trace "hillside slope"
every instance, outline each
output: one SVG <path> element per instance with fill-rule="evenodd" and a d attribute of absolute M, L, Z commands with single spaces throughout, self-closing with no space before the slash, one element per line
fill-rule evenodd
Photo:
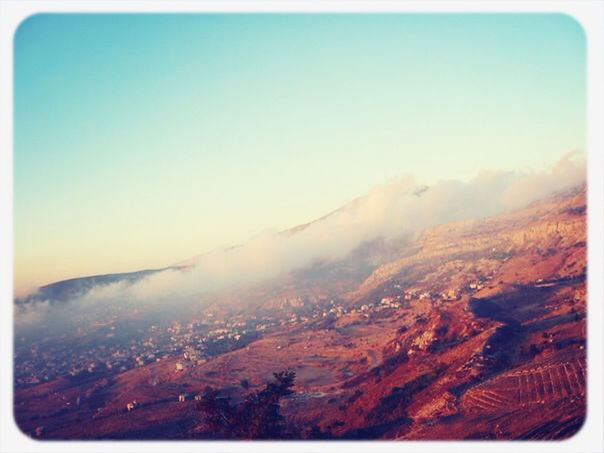
<path fill-rule="evenodd" d="M 255 305 L 240 306 L 235 295 L 211 314 L 212 323 L 224 316 L 224 337 L 236 322 L 253 319 L 255 336 L 246 342 L 209 353 L 200 361 L 183 360 L 182 353 L 168 355 L 159 360 L 124 371 L 65 376 L 15 391 L 15 416 L 23 431 L 49 438 L 184 438 L 209 436 L 192 398 L 208 385 L 237 400 L 264 385 L 276 370 L 289 369 L 296 371 L 295 393 L 284 400 L 281 410 L 290 426 L 303 438 L 378 439 L 566 439 L 579 429 L 585 416 L 586 214 L 585 187 L 581 187 L 543 200 L 521 210 L 485 219 L 442 225 L 424 232 L 413 244 L 400 243 L 389 253 L 398 255 L 366 272 L 357 272 L 342 285 L 335 281 L 342 274 L 309 273 L 307 287 L 296 286 L 294 277 L 262 285 L 253 296 Z M 125 405 L 135 399 L 139 404 L 135 411 L 126 411 Z M 185 394 L 185 402 L 178 402 L 177 395 Z"/>

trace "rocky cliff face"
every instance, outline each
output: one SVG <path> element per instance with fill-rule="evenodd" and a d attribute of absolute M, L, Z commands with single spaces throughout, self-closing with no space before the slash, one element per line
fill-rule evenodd
<path fill-rule="evenodd" d="M 417 252 L 411 255 L 379 266 L 372 273 L 357 289 L 346 296 L 351 300 L 359 300 L 389 280 L 397 277 L 405 279 L 405 274 L 410 272 L 412 267 L 422 266 L 432 268 L 440 263 L 450 262 L 457 257 L 473 257 L 476 270 L 486 275 L 491 275 L 506 264 L 510 259 L 532 256 L 546 259 L 557 254 L 563 253 L 566 266 L 555 270 L 554 274 L 559 276 L 572 275 L 584 272 L 584 251 L 586 240 L 586 233 L 585 213 L 586 209 L 585 188 L 581 187 L 548 198 L 519 211 L 503 214 L 493 218 L 460 222 L 440 226 L 425 231 L 415 245 Z M 547 275 L 553 270 L 548 268 Z M 509 264 L 505 267 L 513 267 Z"/>

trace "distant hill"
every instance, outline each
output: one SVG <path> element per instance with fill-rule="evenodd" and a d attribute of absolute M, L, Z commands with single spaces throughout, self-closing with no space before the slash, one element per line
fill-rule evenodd
<path fill-rule="evenodd" d="M 141 279 L 156 273 L 173 269 L 182 269 L 182 266 L 173 266 L 157 269 L 150 269 L 126 273 L 120 273 L 90 276 L 75 278 L 64 280 L 39 287 L 37 291 L 23 298 L 14 301 L 19 304 L 48 300 L 51 303 L 64 303 L 76 297 L 82 296 L 96 286 L 104 286 L 115 283 L 126 282 L 131 284 Z"/>

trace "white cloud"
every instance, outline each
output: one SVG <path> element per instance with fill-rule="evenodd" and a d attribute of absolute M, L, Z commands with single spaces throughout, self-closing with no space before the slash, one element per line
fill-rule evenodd
<path fill-rule="evenodd" d="M 585 181 L 585 160 L 582 154 L 574 152 L 565 156 L 547 171 L 529 173 L 490 171 L 481 173 L 469 182 L 451 180 L 441 181 L 425 190 L 411 175 L 407 174 L 376 187 L 369 194 L 355 200 L 329 216 L 291 235 L 270 231 L 258 235 L 242 246 L 218 250 L 200 256 L 194 266 L 185 272 L 170 270 L 151 275 L 133 284 L 119 283 L 93 289 L 82 299 L 82 303 L 134 301 L 150 306 L 154 303 L 174 299 L 199 300 L 199 295 L 235 284 L 244 284 L 265 280 L 307 265 L 316 259 L 331 260 L 343 258 L 364 242 L 381 237 L 390 238 L 418 234 L 427 227 L 458 220 L 478 218 L 522 207 L 535 200 L 557 191 L 579 185 Z"/>

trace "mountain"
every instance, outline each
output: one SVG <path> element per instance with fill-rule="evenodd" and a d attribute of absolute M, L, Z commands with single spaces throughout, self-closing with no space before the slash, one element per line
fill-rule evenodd
<path fill-rule="evenodd" d="M 128 284 L 132 284 L 144 278 L 166 270 L 185 270 L 193 268 L 205 257 L 213 252 L 201 254 L 173 265 L 158 269 L 149 269 L 126 273 L 107 274 L 74 278 L 51 283 L 38 288 L 36 292 L 15 300 L 16 304 L 24 304 L 32 302 L 48 301 L 52 304 L 59 303 L 65 303 L 72 299 L 83 296 L 94 287 L 123 282 Z M 374 240 L 363 242 L 346 258 L 343 267 L 350 269 L 353 262 L 355 270 L 365 269 L 367 265 L 393 258 L 395 254 L 399 252 L 400 245 L 406 238 L 398 238 L 386 242 L 382 237 Z M 341 212 L 354 211 L 362 201 L 364 197 L 359 197 L 337 209 L 313 221 L 278 232 L 278 236 L 290 238 L 314 225 L 324 222 Z M 294 273 L 298 278 L 303 274 L 317 269 L 316 262 L 309 267 L 300 269 L 299 273 Z M 419 186 L 410 194 L 419 197 L 430 187 L 426 186 Z M 226 252 L 243 247 L 243 245 L 234 245 L 217 251 Z"/>
<path fill-rule="evenodd" d="M 97 318 L 89 326 L 80 321 L 74 334 L 62 331 L 63 338 L 45 338 L 16 347 L 15 417 L 20 428 L 29 435 L 53 439 L 132 439 L 213 438 L 211 425 L 196 408 L 195 395 L 218 395 L 213 401 L 218 415 L 236 413 L 223 405 L 250 402 L 272 381 L 274 373 L 284 370 L 295 371 L 293 393 L 283 398 L 278 407 L 290 437 L 305 439 L 567 439 L 579 430 L 586 416 L 586 205 L 585 186 L 551 195 L 524 208 L 485 218 L 448 223 L 429 228 L 418 236 L 394 241 L 379 240 L 361 245 L 353 254 L 333 262 L 319 262 L 264 283 L 216 294 L 193 315 L 130 330 L 115 317 Z M 126 404 L 136 400 L 136 408 L 127 411 Z"/>
<path fill-rule="evenodd" d="M 107 274 L 82 277 L 64 280 L 52 283 L 39 287 L 36 292 L 15 301 L 18 304 L 22 304 L 40 301 L 48 301 L 51 303 L 65 303 L 72 299 L 82 296 L 96 286 L 104 286 L 116 283 L 124 282 L 130 284 L 134 283 L 139 280 L 159 272 L 174 269 L 183 269 L 183 266 L 172 266 L 159 269 L 150 269 L 126 273 Z"/>

